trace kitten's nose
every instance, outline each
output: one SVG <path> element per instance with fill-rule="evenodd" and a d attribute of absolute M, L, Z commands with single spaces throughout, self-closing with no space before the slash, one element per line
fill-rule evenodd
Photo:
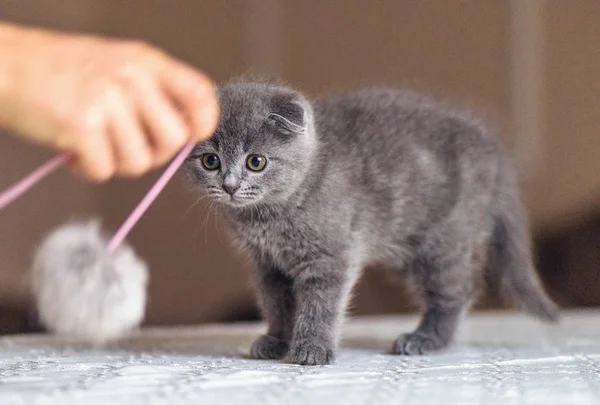
<path fill-rule="evenodd" d="M 239 188 L 239 185 L 233 185 L 223 183 L 222 187 L 229 195 L 233 195 Z"/>

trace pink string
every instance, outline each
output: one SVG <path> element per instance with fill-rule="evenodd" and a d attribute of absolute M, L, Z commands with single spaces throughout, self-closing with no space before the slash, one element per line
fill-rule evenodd
<path fill-rule="evenodd" d="M 21 196 L 36 184 L 42 180 L 67 162 L 71 157 L 71 152 L 62 152 L 52 158 L 40 167 L 18 182 L 9 187 L 0 194 L 0 210 L 4 209 L 11 203 Z"/>
<path fill-rule="evenodd" d="M 114 253 L 121 244 L 138 221 L 164 188 L 183 163 L 195 146 L 195 141 L 189 141 L 181 150 L 172 161 L 167 168 L 124 222 L 107 245 L 107 250 L 110 254 Z M 68 161 L 71 157 L 71 152 L 63 152 L 54 157 L 30 174 L 15 184 L 11 186 L 0 194 L 0 211 L 21 196 L 32 187 Z"/>
<path fill-rule="evenodd" d="M 195 142 L 189 141 L 182 149 L 172 161 L 167 168 L 124 222 L 110 241 L 108 245 L 107 250 L 110 254 L 114 253 L 121 244 L 131 230 L 160 193 L 173 176 L 184 162 L 195 146 Z"/>

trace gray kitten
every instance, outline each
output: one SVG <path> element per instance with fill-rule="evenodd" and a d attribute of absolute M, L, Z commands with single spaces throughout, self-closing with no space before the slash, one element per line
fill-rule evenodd
<path fill-rule="evenodd" d="M 186 165 L 194 183 L 203 187 L 212 198 L 224 206 L 236 239 L 257 265 L 257 282 L 268 332 L 254 342 L 250 354 L 257 359 L 282 359 L 299 364 L 318 365 L 332 362 L 350 293 L 364 266 L 379 263 L 407 276 L 424 302 L 424 315 L 416 331 L 399 336 L 392 349 L 395 353 L 407 355 L 424 354 L 446 347 L 452 340 L 460 318 L 473 299 L 478 282 L 486 278 L 494 282 L 523 309 L 546 320 L 557 320 L 558 310 L 544 292 L 533 267 L 527 227 L 519 197 L 515 169 L 495 136 L 474 117 L 410 92 L 387 89 L 370 89 L 310 103 L 301 93 L 278 85 L 238 82 L 220 86 L 221 121 L 213 137 L 197 146 Z"/>

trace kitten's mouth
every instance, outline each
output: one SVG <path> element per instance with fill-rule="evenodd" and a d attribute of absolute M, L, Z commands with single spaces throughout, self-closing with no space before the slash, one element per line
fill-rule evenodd
<path fill-rule="evenodd" d="M 221 201 L 226 204 L 233 207 L 241 207 L 249 205 L 255 202 L 254 198 L 245 197 L 241 197 L 234 194 L 235 195 L 228 195 L 222 198 Z"/>

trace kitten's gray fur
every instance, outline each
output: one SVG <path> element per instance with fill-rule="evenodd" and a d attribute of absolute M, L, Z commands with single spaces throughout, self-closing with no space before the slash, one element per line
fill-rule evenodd
<path fill-rule="evenodd" d="M 350 292 L 363 267 L 377 262 L 409 277 L 424 302 L 424 315 L 416 331 L 400 336 L 392 348 L 395 353 L 408 355 L 428 353 L 445 347 L 452 341 L 459 319 L 471 302 L 479 279 L 490 278 L 523 309 L 547 320 L 557 320 L 558 310 L 543 291 L 533 266 L 527 227 L 519 197 L 515 169 L 495 136 L 474 117 L 411 92 L 386 89 L 370 89 L 311 103 L 298 92 L 278 85 L 237 82 L 219 87 L 222 117 L 213 138 L 197 146 L 186 165 L 194 182 L 206 189 L 211 197 L 224 205 L 238 243 L 255 260 L 262 307 L 269 331 L 252 345 L 251 356 L 262 359 L 282 359 L 299 364 L 326 364 L 333 360 Z M 252 172 L 245 165 L 248 154 L 263 155 L 269 160 L 263 172 Z M 210 171 L 204 169 L 200 157 L 207 152 L 219 155 L 221 169 Z M 223 185 L 237 190 L 232 197 L 224 191 Z"/>

